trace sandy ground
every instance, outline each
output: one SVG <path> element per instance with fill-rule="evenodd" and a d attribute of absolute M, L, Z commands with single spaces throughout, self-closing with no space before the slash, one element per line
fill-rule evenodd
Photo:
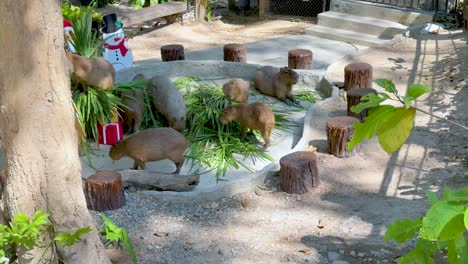
<path fill-rule="evenodd" d="M 468 180 L 468 132 L 424 115 L 417 115 L 415 128 L 407 142 L 399 151 L 389 156 L 371 142 L 363 146 L 363 151 L 354 158 L 342 160 L 324 153 L 323 140 L 310 143 L 319 146 L 318 158 L 321 178 L 321 187 L 306 195 L 289 195 L 278 190 L 278 177 L 274 175 L 262 186 L 251 192 L 216 200 L 171 201 L 142 195 L 131 191 L 127 193 L 127 206 L 107 214 L 118 224 L 128 229 L 140 263 L 330 263 L 341 260 L 351 263 L 392 263 L 407 250 L 408 244 L 401 246 L 383 242 L 383 235 L 388 225 L 396 219 L 421 216 L 428 207 L 423 191 L 427 189 L 439 191 L 445 186 L 456 188 L 465 187 Z M 418 106 L 435 114 L 468 124 L 467 106 L 468 92 L 468 57 L 467 34 L 433 35 L 416 39 L 403 39 L 358 53 L 332 66 L 328 73 L 329 80 L 342 81 L 343 66 L 352 61 L 364 61 L 373 64 L 375 78 L 389 78 L 395 81 L 403 92 L 408 83 L 421 82 L 433 86 L 434 94 L 418 102 Z M 134 37 L 130 41 L 136 60 L 150 57 L 158 58 L 160 45 L 175 42 L 183 44 L 187 50 L 203 49 L 228 42 L 246 42 L 292 34 L 300 34 L 310 23 L 269 20 L 243 25 L 232 25 L 219 21 L 210 24 L 174 25 Z M 130 263 L 129 259 L 115 251 L 111 251 L 116 263 Z"/>

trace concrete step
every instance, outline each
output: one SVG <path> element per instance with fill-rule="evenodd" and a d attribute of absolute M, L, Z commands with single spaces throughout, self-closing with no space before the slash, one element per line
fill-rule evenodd
<path fill-rule="evenodd" d="M 397 34 L 405 32 L 407 26 L 394 22 L 374 18 L 358 16 L 343 13 L 328 11 L 329 12 L 322 13 L 318 15 L 318 25 L 338 29 L 353 31 L 359 33 L 378 36 L 384 38 L 391 38 Z"/>
<path fill-rule="evenodd" d="M 377 3 L 372 3 L 363 1 L 347 0 L 332 0 L 330 7 L 331 11 L 349 14 L 358 16 L 369 17 L 386 20 L 406 25 L 414 25 L 418 24 L 429 23 L 433 21 L 433 12 L 423 11 L 407 8 L 403 8 Z"/>
<path fill-rule="evenodd" d="M 319 37 L 334 40 L 342 41 L 360 45 L 371 46 L 381 44 L 391 39 L 387 38 L 380 38 L 376 36 L 354 32 L 353 31 L 343 30 L 335 28 L 331 28 L 318 25 L 313 26 L 305 29 L 305 34 Z"/>

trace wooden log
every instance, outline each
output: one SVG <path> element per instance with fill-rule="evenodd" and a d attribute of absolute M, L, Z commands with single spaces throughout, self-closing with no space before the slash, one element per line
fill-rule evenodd
<path fill-rule="evenodd" d="M 113 171 L 99 171 L 84 180 L 85 184 L 85 195 L 87 203 L 88 209 L 102 212 L 103 211 L 113 210 L 118 209 L 125 205 L 125 198 L 123 188 L 122 179 L 121 175 L 117 172 Z"/>
<path fill-rule="evenodd" d="M 247 48 L 245 45 L 241 44 L 227 44 L 225 45 L 224 46 L 224 61 L 240 62 L 245 63 L 247 62 Z"/>
<path fill-rule="evenodd" d="M 133 25 L 141 24 L 147 21 L 151 21 L 160 18 L 180 13 L 187 11 L 187 4 L 184 2 L 166 2 L 168 3 L 163 3 L 156 5 L 143 8 L 137 10 L 133 10 L 129 12 L 118 12 L 119 19 L 126 28 Z M 103 13 L 105 16 L 106 12 Z"/>
<path fill-rule="evenodd" d="M 347 115 L 350 116 L 355 117 L 361 121 L 359 122 L 363 122 L 364 118 L 368 116 L 368 109 L 365 109 L 359 113 L 355 113 L 351 111 L 351 107 L 352 107 L 360 103 L 363 96 L 368 94 L 371 93 L 377 94 L 377 90 L 370 88 L 362 88 L 360 89 L 354 89 L 347 92 Z"/>
<path fill-rule="evenodd" d="M 285 156 L 280 159 L 280 189 L 288 193 L 302 194 L 308 192 L 313 188 L 319 187 L 319 175 L 316 156 L 313 152 L 303 151 L 298 151 Z"/>
<path fill-rule="evenodd" d="M 183 45 L 177 44 L 169 44 L 171 45 L 167 45 L 161 46 L 160 50 L 161 54 L 162 61 L 168 61 L 185 60 L 184 49 Z"/>
<path fill-rule="evenodd" d="M 312 63 L 313 55 L 312 51 L 305 49 L 293 49 L 288 52 L 288 67 L 292 69 L 306 69 L 311 70 L 312 68 Z"/>
<path fill-rule="evenodd" d="M 347 151 L 347 143 L 350 141 L 354 134 L 353 124 L 360 121 L 357 118 L 348 116 L 340 116 L 333 118 L 329 119 L 326 124 L 327 138 L 329 149 L 329 153 L 336 156 L 340 158 L 345 158 L 353 156 L 359 151 L 360 147 L 359 145 L 355 146 L 353 150 L 350 152 Z"/>
<path fill-rule="evenodd" d="M 358 88 L 372 88 L 373 71 L 371 65 L 367 63 L 351 63 L 346 66 L 344 70 L 345 76 L 344 88 L 346 92 L 347 91 Z"/>
<path fill-rule="evenodd" d="M 126 188 L 132 186 L 140 189 L 147 190 L 170 191 L 183 192 L 187 191 L 191 191 L 199 182 L 199 175 L 195 174 L 191 175 L 183 175 L 173 174 L 143 170 L 121 170 L 117 172 L 122 176 L 123 183 Z"/>

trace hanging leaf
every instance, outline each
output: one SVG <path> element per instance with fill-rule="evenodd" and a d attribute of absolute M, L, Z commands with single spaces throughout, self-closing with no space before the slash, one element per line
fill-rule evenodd
<path fill-rule="evenodd" d="M 359 113 L 363 110 L 369 108 L 375 107 L 380 105 L 381 103 L 390 98 L 387 94 L 383 93 L 378 94 L 370 93 L 361 97 L 361 101 L 362 102 L 357 105 L 351 107 L 351 111 L 355 113 Z"/>
<path fill-rule="evenodd" d="M 440 240 L 449 240 L 454 238 L 465 231 L 465 228 L 463 224 L 463 215 L 466 208 L 461 204 L 453 202 L 441 201 L 433 206 L 427 213 L 423 220 L 423 224 L 420 231 L 420 237 L 431 241 Z"/>
<path fill-rule="evenodd" d="M 396 88 L 394 83 L 390 80 L 386 79 L 377 79 L 373 81 L 379 86 L 385 89 L 385 91 L 392 93 L 396 93 L 398 92 Z"/>
<path fill-rule="evenodd" d="M 415 109 L 411 109 L 397 108 L 387 119 L 383 121 L 377 129 L 377 134 L 379 142 L 382 147 L 389 155 L 401 147 L 407 139 L 413 128 L 414 123 Z"/>
<path fill-rule="evenodd" d="M 431 92 L 431 88 L 421 84 L 413 84 L 409 86 L 407 92 L 407 96 L 409 96 L 415 99 L 426 93 L 430 93 Z"/>
<path fill-rule="evenodd" d="M 393 240 L 399 243 L 403 243 L 408 240 L 413 238 L 422 225 L 422 218 L 418 218 L 414 219 L 404 219 L 393 222 L 389 227 L 385 234 L 384 241 Z"/>
<path fill-rule="evenodd" d="M 440 201 L 438 198 L 436 193 L 434 192 L 429 191 L 425 191 L 425 193 L 429 200 L 431 206 L 435 205 L 436 203 Z"/>
<path fill-rule="evenodd" d="M 434 259 L 433 261 L 432 254 L 438 249 L 428 241 L 423 239 L 419 239 L 417 243 L 415 248 L 409 252 L 398 261 L 398 264 L 435 264 Z"/>
<path fill-rule="evenodd" d="M 76 232 L 72 233 L 66 232 L 59 232 L 57 236 L 53 239 L 62 245 L 69 247 L 80 241 L 82 236 L 92 231 L 93 230 L 89 227 L 86 227 L 82 228 L 78 228 Z"/>

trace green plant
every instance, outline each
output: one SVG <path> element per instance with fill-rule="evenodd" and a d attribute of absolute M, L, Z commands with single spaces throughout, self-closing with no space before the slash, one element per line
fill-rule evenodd
<path fill-rule="evenodd" d="M 393 222 L 389 227 L 384 237 L 385 241 L 392 240 L 398 243 L 402 243 L 417 236 L 418 240 L 415 247 L 399 260 L 398 264 L 417 263 L 435 263 L 432 256 L 439 251 L 446 251 L 448 259 L 451 264 L 461 264 L 468 263 L 468 238 L 465 234 L 468 229 L 468 188 L 456 191 L 446 188 L 440 201 L 435 193 L 426 191 L 431 207 L 424 217 L 413 219 L 404 219 Z"/>
<path fill-rule="evenodd" d="M 129 239 L 127 231 L 123 228 L 118 226 L 114 223 L 107 216 L 102 213 L 99 214 L 103 221 L 103 227 L 101 233 L 101 235 L 105 237 L 105 241 L 104 243 L 106 246 L 113 245 L 120 248 L 122 243 L 128 254 L 132 257 L 133 263 L 138 263 L 137 258 L 132 245 Z"/>
<path fill-rule="evenodd" d="M 63 18 L 70 21 L 71 22 L 79 20 L 87 13 L 91 13 L 92 15 L 92 20 L 97 21 L 102 21 L 103 17 L 102 13 L 97 12 L 95 4 L 87 5 L 89 6 L 80 7 L 73 5 L 68 1 L 64 1 L 61 6 Z"/>
<path fill-rule="evenodd" d="M 148 0 L 129 0 L 128 4 L 132 6 L 134 10 L 142 8 L 149 4 L 149 5 L 156 5 L 158 4 L 158 0 L 149 0 L 149 2 L 148 4 Z"/>
<path fill-rule="evenodd" d="M 104 41 L 99 40 L 99 37 L 97 32 L 91 30 L 92 18 L 92 13 L 89 11 L 85 11 L 81 17 L 75 19 L 71 19 L 71 23 L 73 24 L 74 33 L 69 33 L 72 39 L 73 45 L 78 55 L 90 58 L 94 58 L 101 57 L 103 52 L 103 47 Z"/>
<path fill-rule="evenodd" d="M 456 192 L 447 188 L 444 192 L 441 201 L 434 192 L 426 191 L 431 207 L 424 217 L 413 219 L 404 219 L 393 222 L 389 227 L 385 235 L 385 241 L 391 240 L 402 243 L 417 236 L 418 240 L 415 247 L 399 260 L 398 264 L 417 263 L 435 263 L 432 256 L 439 251 L 446 250 L 448 259 L 451 264 L 461 264 L 468 263 L 468 239 L 465 234 L 468 229 L 468 187 Z M 358 113 L 369 107 L 369 116 L 364 119 L 364 123 L 355 122 L 354 127 L 355 133 L 348 145 L 349 150 L 364 140 L 372 138 L 376 134 L 383 149 L 389 154 L 393 153 L 403 145 L 413 128 L 415 113 L 418 111 L 440 119 L 455 125 L 468 131 L 468 127 L 451 120 L 437 116 L 414 106 L 413 102 L 422 95 L 432 91 L 429 87 L 419 84 L 410 85 L 405 96 L 400 96 L 392 81 L 385 79 L 379 79 L 374 81 L 388 93 L 381 92 L 377 94 L 370 94 L 363 97 L 361 103 L 351 108 L 353 112 Z M 381 104 L 387 100 L 393 100 L 402 104 L 398 107 Z"/>
<path fill-rule="evenodd" d="M 22 248 L 29 249 L 36 246 L 45 247 L 44 253 L 50 247 L 54 247 L 56 243 L 68 247 L 73 245 L 81 240 L 82 236 L 90 232 L 92 228 L 86 227 L 78 229 L 73 233 L 63 231 L 56 234 L 48 218 L 50 216 L 39 210 L 34 215 L 32 219 L 22 213 L 15 214 L 12 221 L 10 221 L 8 225 L 0 225 L 0 263 L 9 263 L 10 260 L 14 260 L 18 258 L 17 253 L 17 249 Z M 50 243 L 45 245 L 42 238 L 47 233 L 54 238 Z"/>

